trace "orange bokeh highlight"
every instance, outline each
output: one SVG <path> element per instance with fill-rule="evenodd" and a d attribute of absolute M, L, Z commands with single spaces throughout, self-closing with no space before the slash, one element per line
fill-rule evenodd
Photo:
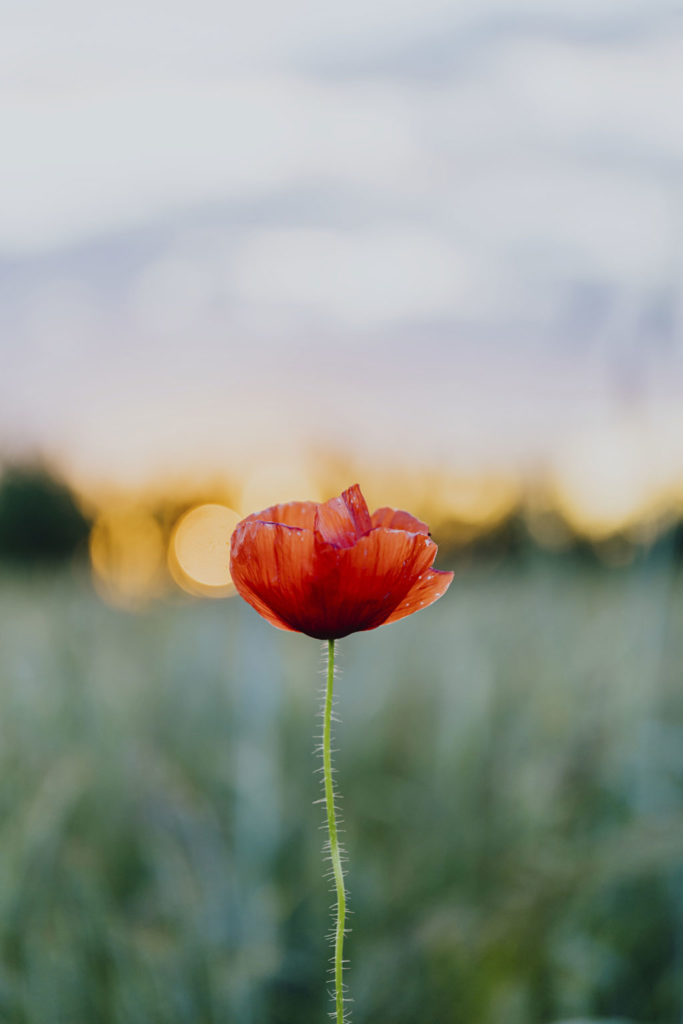
<path fill-rule="evenodd" d="M 90 534 L 89 549 L 94 583 L 99 594 L 109 603 L 119 607 L 135 609 L 161 594 L 165 588 L 166 575 L 164 562 L 165 542 L 162 527 L 150 511 L 134 505 L 107 508 L 97 519 Z"/>
<path fill-rule="evenodd" d="M 661 482 L 658 478 L 646 437 L 636 428 L 624 425 L 618 430 L 595 430 L 575 437 L 556 461 L 551 479 L 551 493 L 554 506 L 576 534 L 597 542 L 603 541 L 620 534 L 629 534 L 662 516 L 666 503 Z"/>

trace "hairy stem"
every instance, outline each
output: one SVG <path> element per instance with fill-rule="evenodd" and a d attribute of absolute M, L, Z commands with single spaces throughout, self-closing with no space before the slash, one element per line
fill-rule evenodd
<path fill-rule="evenodd" d="M 334 964 L 336 1024 L 344 1024 L 343 967 L 343 949 L 346 908 L 346 896 L 338 835 L 331 761 L 331 723 L 333 696 L 335 640 L 328 640 L 328 659 L 327 682 L 324 710 L 323 745 L 323 760 L 325 799 L 329 840 L 329 847 L 336 891 L 336 912 L 334 954 Z"/>

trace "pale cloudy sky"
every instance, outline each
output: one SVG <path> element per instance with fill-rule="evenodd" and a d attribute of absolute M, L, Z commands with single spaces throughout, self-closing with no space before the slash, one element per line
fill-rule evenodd
<path fill-rule="evenodd" d="M 618 420 L 642 423 L 655 448 L 666 442 L 672 472 L 683 472 L 683 130 L 683 20 L 680 3 L 666 0 L 432 0 L 335 4 L 265 0 L 244 6 L 211 0 L 94 4 L 81 0 L 0 2 L 0 346 L 0 450 L 35 444 L 99 475 L 142 477 L 168 467 L 271 457 L 327 442 L 385 456 L 460 464 L 537 461 Z"/>

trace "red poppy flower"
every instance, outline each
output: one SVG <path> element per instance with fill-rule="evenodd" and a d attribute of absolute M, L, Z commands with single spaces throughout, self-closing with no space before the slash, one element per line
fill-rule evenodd
<path fill-rule="evenodd" d="M 371 516 L 359 486 L 355 485 L 326 503 L 292 502 L 271 507 L 245 518 L 237 525 L 231 539 L 231 576 L 240 595 L 273 625 L 281 629 L 301 632 L 319 639 L 336 639 L 398 620 L 429 605 L 443 595 L 452 581 L 453 573 L 432 569 L 438 546 L 431 540 L 427 526 L 407 512 L 382 507 Z"/>

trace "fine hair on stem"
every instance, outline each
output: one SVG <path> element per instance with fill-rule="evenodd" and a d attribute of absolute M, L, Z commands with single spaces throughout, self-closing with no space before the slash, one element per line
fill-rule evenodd
<path fill-rule="evenodd" d="M 330 875 L 334 883 L 335 901 L 333 908 L 334 921 L 331 936 L 334 948 L 331 971 L 334 979 L 334 990 L 335 1010 L 329 1015 L 335 1020 L 335 1024 L 342 1024 L 349 1020 L 345 1006 L 345 988 L 343 980 L 344 963 L 343 954 L 347 908 L 347 897 L 344 880 L 343 853 L 339 838 L 339 810 L 337 804 L 338 796 L 335 792 L 332 763 L 331 731 L 333 718 L 335 665 L 335 640 L 327 640 L 327 666 L 323 708 L 323 728 L 321 745 L 324 792 L 328 838 L 324 847 L 332 865 Z"/>

